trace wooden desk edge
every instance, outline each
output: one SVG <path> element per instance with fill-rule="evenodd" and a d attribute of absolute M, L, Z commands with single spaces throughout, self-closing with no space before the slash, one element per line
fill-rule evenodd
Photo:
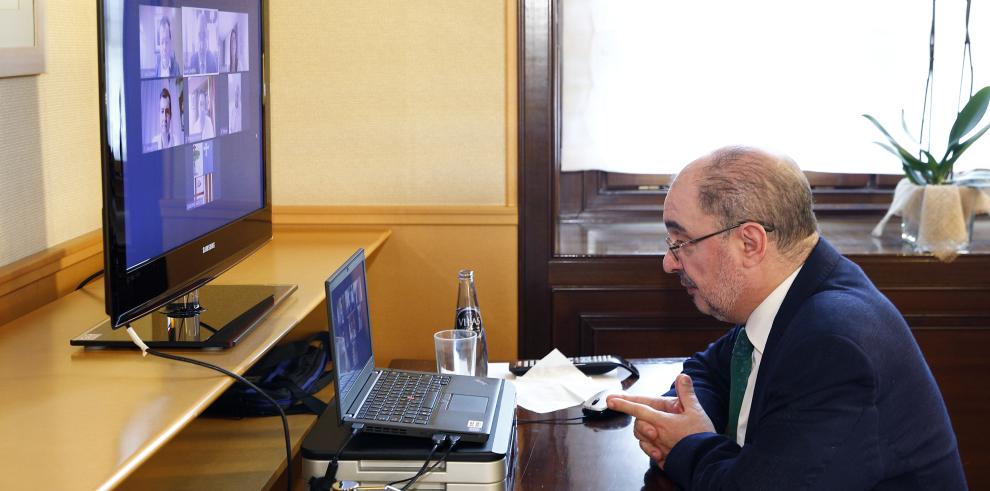
<path fill-rule="evenodd" d="M 118 461 L 101 477 L 91 474 L 75 484 L 101 489 L 110 489 L 126 483 L 129 477 L 139 469 L 143 469 L 149 459 L 174 441 L 186 428 L 199 425 L 197 415 L 204 409 L 223 391 L 223 387 L 216 390 L 211 389 L 201 398 L 197 398 L 189 410 L 166 422 L 150 433 L 137 449 L 126 458 Z M 348 233 L 358 233 L 361 238 L 353 240 L 355 248 L 364 247 L 368 256 L 373 257 L 380 249 L 392 233 L 384 227 L 372 229 L 364 228 L 360 230 L 329 230 L 325 229 L 293 230 L 289 241 L 308 241 L 307 232 L 313 232 L 314 247 L 319 247 L 320 236 L 329 238 L 329 242 L 346 246 Z M 35 323 L 34 317 L 41 323 L 50 323 L 55 317 L 52 313 L 61 311 L 61 305 L 67 301 L 76 308 L 81 305 L 77 298 L 80 295 L 93 295 L 92 287 L 84 291 L 76 292 L 53 302 L 42 308 L 4 325 L 5 329 L 25 329 Z M 246 429 L 247 434 L 269 431 L 277 434 L 279 457 L 277 465 L 271 465 L 266 485 L 271 485 L 285 465 L 284 444 L 281 425 L 277 418 L 271 421 L 266 418 L 255 421 L 256 430 Z M 260 344 L 261 351 L 255 358 L 251 352 L 249 358 L 258 359 L 279 340 L 283 338 L 302 319 L 303 315 L 292 314 L 296 319 L 286 317 L 286 312 L 277 309 L 270 316 L 282 326 L 269 333 L 273 341 L 268 344 L 268 337 Z M 316 418 L 312 416 L 300 415 L 291 417 L 290 424 L 293 428 L 293 447 L 298 452 L 302 439 L 309 430 Z M 64 350 L 61 343 L 67 327 L 52 327 L 53 332 L 57 332 L 56 341 L 51 341 L 54 350 L 51 355 L 60 360 L 74 353 L 78 348 L 69 347 L 67 341 L 71 335 L 65 338 Z M 29 329 L 24 331 L 8 331 L 5 339 L 12 343 L 24 341 L 38 341 L 30 335 L 41 335 L 38 329 Z M 310 301 L 317 290 L 322 291 L 322 284 L 319 288 L 309 288 L 310 292 L 293 309 L 307 308 L 311 311 L 313 306 L 319 304 L 319 300 Z M 14 472 L 7 475 L 10 484 L 19 482 L 24 486 L 26 477 L 20 472 Z M 251 365 L 244 363 L 228 363 L 223 364 L 241 374 Z M 300 276 L 309 284 L 311 274 Z M 32 333 L 29 335 L 8 335 L 12 332 Z M 295 273 L 289 272 L 281 275 L 282 279 Z M 79 454 L 77 461 L 85 461 L 85 457 Z M 95 313 L 95 307 L 87 306 L 85 308 Z M 262 485 L 256 480 L 249 487 Z M 290 297 L 289 302 L 298 302 L 301 300 Z M 13 344 L 7 346 L 8 350 L 19 345 Z M 34 481 L 37 485 L 47 480 Z M 58 368 L 64 373 L 64 364 Z M 7 462 L 16 464 L 16 458 Z M 59 462 L 50 462 L 58 468 Z M 227 380 L 225 387 L 234 382 Z M 241 449 L 234 449 L 235 456 Z M 56 479 L 49 484 L 63 481 Z M 276 233 L 276 238 L 282 233 Z"/>
<path fill-rule="evenodd" d="M 216 479 L 221 479 L 223 488 L 250 489 L 269 489 L 285 475 L 286 465 L 282 426 L 279 417 L 246 418 L 239 420 L 227 420 L 220 418 L 196 417 L 155 450 L 153 455 L 136 464 L 118 481 L 121 489 L 174 489 L 183 488 L 216 489 Z M 301 414 L 288 416 L 292 455 L 297 458 L 303 441 L 318 419 L 313 415 Z M 369 259 L 374 257 L 391 235 L 390 229 L 362 229 L 353 231 L 380 233 L 378 237 L 365 247 L 365 254 Z M 240 459 L 243 449 L 237 447 L 244 439 L 262 443 L 266 450 L 259 460 Z M 309 232 L 327 232 L 323 229 L 307 227 L 282 228 L 278 232 L 304 233 Z M 321 400 L 330 401 L 334 394 L 332 384 L 317 394 Z M 245 439 L 224 438 L 229 431 L 234 431 Z M 253 468 L 254 472 L 244 472 L 244 463 Z M 235 456 L 232 460 L 216 459 L 221 456 Z M 189 465 L 194 460 L 197 464 Z"/>

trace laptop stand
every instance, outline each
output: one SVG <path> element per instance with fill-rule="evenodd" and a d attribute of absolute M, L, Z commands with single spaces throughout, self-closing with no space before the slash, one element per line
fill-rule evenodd
<path fill-rule="evenodd" d="M 515 408 L 515 387 L 508 383 L 503 385 L 503 392 L 489 439 L 485 443 L 460 442 L 448 457 L 446 463 L 418 480 L 416 487 L 421 489 L 470 490 L 500 490 L 512 488 L 512 478 L 516 455 Z M 411 477 L 419 470 L 433 445 L 431 439 L 379 434 L 362 433 L 353 438 L 340 455 L 337 479 L 359 481 L 363 486 L 378 485 Z M 302 443 L 302 474 L 305 482 L 312 476 L 322 477 L 334 453 L 350 434 L 350 426 L 339 426 L 336 405 L 332 402 Z M 446 445 L 436 452 L 432 461 L 436 462 L 445 450 Z"/>

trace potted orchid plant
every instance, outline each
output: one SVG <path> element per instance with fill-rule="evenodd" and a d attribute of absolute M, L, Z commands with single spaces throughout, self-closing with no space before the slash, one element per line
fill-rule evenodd
<path fill-rule="evenodd" d="M 924 148 L 917 157 L 896 141 L 886 129 L 873 117 L 867 114 L 863 115 L 881 131 L 888 142 L 874 142 L 900 159 L 906 178 L 913 184 L 918 186 L 929 185 L 941 185 L 951 182 L 953 175 L 953 165 L 966 150 L 990 129 L 990 125 L 985 126 L 967 139 L 962 139 L 973 131 L 982 119 L 990 103 L 990 85 L 983 88 L 973 95 L 959 113 L 950 131 L 947 145 L 944 155 L 939 159 Z M 908 131 L 902 117 L 902 123 L 906 132 Z"/>
<path fill-rule="evenodd" d="M 895 214 L 902 217 L 901 238 L 917 252 L 932 252 L 939 260 L 950 261 L 969 248 L 973 227 L 973 215 L 990 212 L 990 194 L 985 194 L 977 183 L 981 180 L 972 176 L 961 178 L 953 173 L 953 167 L 964 152 L 990 129 L 990 125 L 976 130 L 987 110 L 990 99 L 990 85 L 973 93 L 973 65 L 969 29 L 972 0 L 966 0 L 963 63 L 968 59 L 970 78 L 969 99 L 958 113 L 949 133 L 946 149 L 941 158 L 937 158 L 921 144 L 922 136 L 917 143 L 921 149 L 915 154 L 896 141 L 886 129 L 872 116 L 863 114 L 886 137 L 886 142 L 874 142 L 900 159 L 905 176 L 897 185 L 890 209 L 871 234 L 878 238 L 888 220 Z M 929 37 L 929 51 L 928 76 L 925 87 L 925 104 L 924 109 L 928 109 L 929 88 L 933 85 L 936 23 L 935 0 L 932 0 L 931 30 Z M 925 110 L 922 111 L 922 134 L 924 134 Z M 902 113 L 902 123 L 906 133 L 910 134 Z M 960 91 L 963 86 L 964 75 L 960 75 Z"/>
<path fill-rule="evenodd" d="M 990 197 L 975 187 L 957 185 L 954 180 L 953 167 L 962 154 L 990 129 L 990 124 L 974 132 L 990 105 L 990 85 L 974 93 L 957 116 L 949 134 L 946 150 L 941 158 L 936 158 L 928 149 L 922 148 L 916 155 L 901 145 L 872 115 L 863 115 L 882 132 L 887 142 L 874 142 L 899 158 L 906 178 L 897 185 L 890 210 L 873 231 L 873 235 L 879 237 L 886 222 L 895 214 L 902 217 L 901 238 L 918 252 L 931 252 L 942 261 L 951 261 L 959 253 L 967 250 L 971 239 L 974 214 L 990 210 Z"/>

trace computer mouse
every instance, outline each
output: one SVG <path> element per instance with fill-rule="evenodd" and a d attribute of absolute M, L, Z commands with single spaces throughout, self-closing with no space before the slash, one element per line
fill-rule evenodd
<path fill-rule="evenodd" d="M 595 394 L 582 403 L 582 411 L 585 416 L 591 419 L 603 419 L 625 414 L 620 412 L 612 410 L 607 407 L 606 399 L 608 395 L 622 393 L 613 389 L 606 389 Z"/>

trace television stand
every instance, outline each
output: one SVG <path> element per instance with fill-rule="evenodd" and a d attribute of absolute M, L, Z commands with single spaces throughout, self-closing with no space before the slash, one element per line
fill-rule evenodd
<path fill-rule="evenodd" d="M 157 311 L 133 321 L 131 326 L 148 347 L 158 349 L 224 349 L 232 347 L 281 302 L 297 289 L 296 285 L 207 285 L 181 298 L 180 302 L 171 304 L 163 311 Z M 90 348 L 137 348 L 123 327 L 114 329 L 107 318 L 99 324 L 70 340 L 70 345 Z"/>

